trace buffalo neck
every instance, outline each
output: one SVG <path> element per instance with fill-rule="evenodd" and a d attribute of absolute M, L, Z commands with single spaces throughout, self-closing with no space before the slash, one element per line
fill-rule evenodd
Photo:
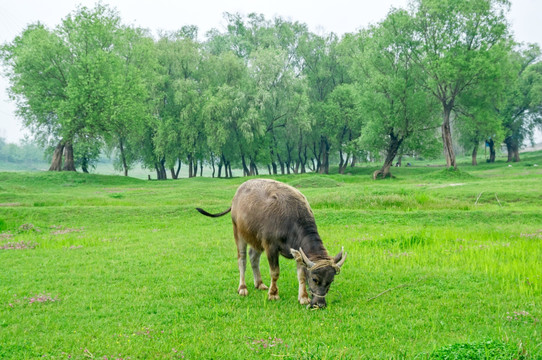
<path fill-rule="evenodd" d="M 298 227 L 298 233 L 295 242 L 292 247 L 296 249 L 302 248 L 304 252 L 310 260 L 315 261 L 325 259 L 330 259 L 327 250 L 326 250 L 316 228 L 316 226 L 313 222 L 313 226 L 306 226 Z"/>

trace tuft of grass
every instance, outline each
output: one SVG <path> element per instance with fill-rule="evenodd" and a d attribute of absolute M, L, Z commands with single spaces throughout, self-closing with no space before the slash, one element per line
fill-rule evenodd
<path fill-rule="evenodd" d="M 315 175 L 311 175 L 313 176 L 304 177 L 297 179 L 293 179 L 295 180 L 289 182 L 290 185 L 297 188 L 332 188 L 340 186 L 340 183 L 333 179 L 329 177 Z"/>
<path fill-rule="evenodd" d="M 460 343 L 446 346 L 432 352 L 427 359 L 436 360 L 463 359 L 483 359 L 504 360 L 515 359 L 520 360 L 530 358 L 527 354 L 523 353 L 521 348 L 505 342 L 492 340 L 469 343 Z"/>
<path fill-rule="evenodd" d="M 441 180 L 470 180 L 476 178 L 473 175 L 459 168 L 449 167 L 450 168 L 445 168 L 430 175 L 426 177 L 430 179 Z"/>

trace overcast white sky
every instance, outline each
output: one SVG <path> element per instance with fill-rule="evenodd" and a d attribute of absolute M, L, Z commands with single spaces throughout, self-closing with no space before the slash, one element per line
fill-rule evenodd
<path fill-rule="evenodd" d="M 268 18 L 279 16 L 294 21 L 306 23 L 312 31 L 319 33 L 332 32 L 341 35 L 348 32 L 353 32 L 383 19 L 391 7 L 405 8 L 409 0 L 264 0 L 179 0 L 175 1 L 157 0 L 149 1 L 135 0 L 103 0 L 102 3 L 115 7 L 119 11 L 123 22 L 154 30 L 178 30 L 184 25 L 197 25 L 202 35 L 212 28 L 224 29 L 224 23 L 222 14 L 226 12 L 248 14 L 253 12 L 262 13 Z M 3 0 L 0 4 L 0 43 L 10 42 L 29 24 L 39 21 L 52 28 L 59 24 L 64 17 L 75 9 L 78 3 L 92 8 L 97 1 L 41 0 Z M 542 0 L 512 0 L 512 8 L 509 18 L 517 41 L 542 44 L 542 28 L 540 14 L 542 14 Z M 0 75 L 0 136 L 10 142 L 17 142 L 23 138 L 25 133 L 21 126 L 21 122 L 15 115 L 15 105 L 9 100 L 6 90 L 8 83 L 4 77 Z"/>

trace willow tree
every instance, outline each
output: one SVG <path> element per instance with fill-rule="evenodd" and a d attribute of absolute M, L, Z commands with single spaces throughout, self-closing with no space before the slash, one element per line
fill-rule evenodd
<path fill-rule="evenodd" d="M 50 170 L 66 170 L 75 171 L 74 147 L 79 141 L 87 145 L 101 140 L 105 129 L 104 117 L 111 93 L 110 81 L 115 71 L 113 67 L 117 35 L 120 25 L 120 19 L 116 12 L 106 6 L 98 5 L 92 9 L 81 7 L 64 19 L 58 28 L 51 30 L 38 23 L 27 27 L 12 43 L 5 45 L 2 49 L 2 57 L 7 65 L 11 96 L 16 100 L 18 111 L 27 127 L 43 142 L 56 143 Z M 62 156 L 63 152 L 66 157 L 62 166 Z"/>
<path fill-rule="evenodd" d="M 421 150 L 429 141 L 408 141 L 412 137 L 434 139 L 435 129 L 439 126 L 436 115 L 437 103 L 423 85 L 427 77 L 420 64 L 415 61 L 412 50 L 417 44 L 411 16 L 405 10 L 392 10 L 384 21 L 359 35 L 358 55 L 359 61 L 354 63 L 353 70 L 359 80 L 360 95 L 363 107 L 366 111 L 366 123 L 362 130 L 360 141 L 364 147 L 376 151 L 384 151 L 386 155 L 382 167 L 373 174 L 373 179 L 391 177 L 390 169 L 401 147 L 417 145 L 415 150 Z"/>
<path fill-rule="evenodd" d="M 117 38 L 115 50 L 109 57 L 109 65 L 111 70 L 108 79 L 108 95 L 104 97 L 106 105 L 102 114 L 104 133 L 103 137 L 110 148 L 116 149 L 116 157 L 114 161 L 114 168 L 123 171 L 125 177 L 138 159 L 139 155 L 138 139 L 142 136 L 144 124 L 150 121 L 154 103 L 151 98 L 154 85 L 156 62 L 156 55 L 154 51 L 154 43 L 151 37 L 143 30 L 136 28 L 122 27 L 117 33 Z"/>
<path fill-rule="evenodd" d="M 541 54 L 539 46 L 530 45 L 528 47 L 511 52 L 508 57 L 510 68 L 507 87 L 503 93 L 503 99 L 497 108 L 499 114 L 502 119 L 505 132 L 505 136 L 504 141 L 506 145 L 508 154 L 508 162 L 515 162 L 520 161 L 519 150 L 524 141 L 533 136 L 534 129 L 537 127 L 542 127 L 542 63 L 540 60 Z"/>
<path fill-rule="evenodd" d="M 259 120 L 263 129 L 261 141 L 268 145 L 266 149 L 255 147 L 254 152 L 250 157 L 251 167 L 253 167 L 258 155 L 266 163 L 272 166 L 276 174 L 276 160 L 280 164 L 282 172 L 286 167 L 288 174 L 292 169 L 295 173 L 298 166 L 294 165 L 299 160 L 298 145 L 300 133 L 295 139 L 286 133 L 286 129 L 291 130 L 292 128 L 305 129 L 310 126 L 305 115 L 307 102 L 305 82 L 295 75 L 293 66 L 288 55 L 283 49 L 270 49 L 258 49 L 252 53 L 249 69 L 250 76 L 255 85 L 254 106 L 257 111 Z"/>
<path fill-rule="evenodd" d="M 328 97 L 324 106 L 324 112 L 327 119 L 324 130 L 328 135 L 332 147 L 338 150 L 339 160 L 339 166 L 338 170 L 340 174 L 344 174 L 348 165 L 353 158 L 358 148 L 358 144 L 357 140 L 361 134 L 363 115 L 366 109 L 362 109 L 359 95 L 355 85 L 351 84 L 343 84 L 337 86 Z"/>
<path fill-rule="evenodd" d="M 42 144 L 54 143 L 56 145 L 50 170 L 62 170 L 62 156 L 65 144 L 63 137 L 65 119 L 60 111 L 60 105 L 68 99 L 67 86 L 69 79 L 69 50 L 65 47 L 61 38 L 43 25 L 38 23 L 27 27 L 14 41 L 2 47 L 2 57 L 7 69 L 7 74 L 10 84 L 10 97 L 15 100 L 18 114 L 23 120 L 24 126 L 28 128 Z"/>
<path fill-rule="evenodd" d="M 442 106 L 442 138 L 447 167 L 457 167 L 453 144 L 451 126 L 452 114 L 456 107 L 460 95 L 482 82 L 492 82 L 495 74 L 495 63 L 509 51 L 510 44 L 505 14 L 509 7 L 509 0 L 413 0 L 415 15 L 416 37 L 421 43 L 412 49 L 416 60 L 428 76 L 425 85 Z"/>
<path fill-rule="evenodd" d="M 227 178 L 232 176 L 231 165 L 246 154 L 244 138 L 255 129 L 246 122 L 247 116 L 251 108 L 251 100 L 249 95 L 254 91 L 245 65 L 241 59 L 233 53 L 225 51 L 216 55 L 209 56 L 202 64 L 204 76 L 205 90 L 202 95 L 203 101 L 202 113 L 208 148 L 210 152 L 211 163 L 212 167 L 216 158 L 218 167 L 218 176 L 221 177 L 223 168 Z"/>
<path fill-rule="evenodd" d="M 193 32 L 187 34 L 186 30 L 196 30 L 190 27 L 178 33 L 163 34 L 155 48 L 158 62 L 155 93 L 156 103 L 155 113 L 156 117 L 152 123 L 155 131 L 153 135 L 154 158 L 149 158 L 145 165 L 150 168 L 155 167 L 159 179 L 166 179 L 166 168 L 170 169 L 172 178 L 177 178 L 180 170 L 182 160 L 186 160 L 189 166 L 189 176 L 195 176 L 194 169 L 198 159 L 198 150 L 205 141 L 201 139 L 203 125 L 199 116 L 202 98 L 199 79 L 201 58 L 200 46 L 193 38 Z"/>
<path fill-rule="evenodd" d="M 307 94 L 309 101 L 308 109 L 309 115 L 313 120 L 312 145 L 312 155 L 316 160 L 316 171 L 322 173 L 329 173 L 330 152 L 332 144 L 327 132 L 325 130 L 327 122 L 325 104 L 328 97 L 331 94 L 335 87 L 345 82 L 347 72 L 340 59 L 342 54 L 338 51 L 339 39 L 335 34 L 330 34 L 326 36 L 321 36 L 308 32 L 301 39 L 296 51 L 301 59 L 302 74 L 306 78 L 307 86 Z"/>

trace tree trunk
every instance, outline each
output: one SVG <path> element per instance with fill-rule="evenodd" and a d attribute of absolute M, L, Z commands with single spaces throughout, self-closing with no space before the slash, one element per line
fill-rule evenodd
<path fill-rule="evenodd" d="M 352 158 L 351 165 L 349 166 L 354 167 L 355 167 L 358 161 L 358 157 L 354 154 Z"/>
<path fill-rule="evenodd" d="M 61 171 L 62 169 L 62 156 L 64 148 L 64 145 L 63 140 L 59 142 L 55 148 L 53 155 L 51 166 L 50 165 L 49 171 Z"/>
<path fill-rule="evenodd" d="M 347 167 L 350 162 L 350 158 L 351 154 L 349 153 L 347 153 L 346 159 L 344 163 L 344 167 L 343 168 L 342 173 L 343 175 Z"/>
<path fill-rule="evenodd" d="M 285 161 L 286 168 L 287 170 L 287 174 L 290 174 L 291 171 L 294 171 L 294 167 L 292 166 L 293 162 L 292 154 L 292 150 L 289 145 L 290 144 L 286 143 L 287 157 Z"/>
<path fill-rule="evenodd" d="M 343 162 L 342 159 L 343 155 L 341 151 L 340 158 L 341 156 L 341 162 L 339 165 L 339 173 L 343 175 L 344 175 L 346 169 L 350 161 L 350 155 L 348 152 L 346 155 L 346 160 L 345 158 Z"/>
<path fill-rule="evenodd" d="M 227 173 L 226 160 L 223 153 L 222 152 L 218 166 L 218 176 L 220 179 L 222 171 L 222 167 L 224 167 L 225 176 L 227 179 Z"/>
<path fill-rule="evenodd" d="M 162 160 L 161 160 L 160 164 L 161 166 L 162 180 L 167 180 L 167 172 L 165 166 L 165 159 L 164 159 Z"/>
<path fill-rule="evenodd" d="M 250 160 L 250 175 L 259 175 L 258 169 L 256 164 L 252 158 Z"/>
<path fill-rule="evenodd" d="M 84 157 L 83 155 L 81 163 L 81 167 L 83 172 L 88 174 L 89 173 L 88 168 L 88 159 L 85 155 Z"/>
<path fill-rule="evenodd" d="M 122 139 L 120 139 L 119 142 L 119 147 L 121 155 L 121 158 L 123 166 L 124 172 L 124 176 L 128 176 L 128 168 L 125 153 Z"/>
<path fill-rule="evenodd" d="M 233 178 L 233 176 L 231 167 L 231 163 L 229 160 L 227 164 L 227 169 L 229 172 L 229 178 Z"/>
<path fill-rule="evenodd" d="M 306 166 L 308 158 L 307 153 L 307 146 L 306 144 L 303 148 L 303 149 L 299 156 L 299 160 L 301 164 L 301 172 L 302 174 L 306 173 Z"/>
<path fill-rule="evenodd" d="M 300 135 L 298 149 L 298 154 L 297 165 L 298 169 L 301 173 L 305 173 L 305 164 L 307 160 L 306 147 L 306 145 L 303 145 L 303 135 L 301 132 Z"/>
<path fill-rule="evenodd" d="M 278 161 L 281 169 L 281 174 L 284 175 L 285 173 L 284 164 L 279 154 L 277 154 Z"/>
<path fill-rule="evenodd" d="M 516 147 L 514 150 L 514 160 L 512 161 L 516 162 L 519 162 L 520 160 L 519 151 L 519 147 Z"/>
<path fill-rule="evenodd" d="M 317 150 L 317 146 L 316 142 L 313 142 L 312 147 L 312 151 L 314 155 L 314 158 L 312 158 L 314 170 L 312 171 L 320 173 L 318 172 L 320 172 L 321 165 L 320 162 L 320 154 Z M 314 164 L 314 161 L 316 161 L 316 164 Z"/>
<path fill-rule="evenodd" d="M 167 172 L 165 168 L 165 159 L 161 159 L 161 160 L 155 163 L 155 167 L 157 174 L 157 180 L 166 180 L 167 178 Z"/>
<path fill-rule="evenodd" d="M 493 139 L 490 139 L 487 141 L 489 146 L 490 152 L 489 163 L 494 163 L 495 161 L 496 156 L 495 145 Z"/>
<path fill-rule="evenodd" d="M 271 165 L 270 165 L 272 168 L 272 172 L 271 174 L 271 169 L 269 173 L 271 176 L 272 173 L 275 174 L 276 176 L 277 172 L 277 165 L 275 160 L 275 156 L 273 148 L 271 148 L 270 151 Z"/>
<path fill-rule="evenodd" d="M 450 119 L 452 108 L 452 106 L 444 106 L 444 119 L 443 123 L 441 127 L 442 131 L 442 136 L 444 149 L 444 153 L 446 160 L 446 164 L 448 168 L 450 167 L 457 168 L 454 150 L 453 149 L 452 135 L 451 134 Z"/>
<path fill-rule="evenodd" d="M 329 174 L 329 154 L 330 146 L 328 141 L 326 137 L 322 136 L 320 146 L 321 150 L 320 151 L 321 157 L 319 173 L 324 174 L 322 173 Z"/>
<path fill-rule="evenodd" d="M 68 141 L 65 145 L 64 150 L 64 165 L 62 170 L 65 171 L 76 171 L 73 152 L 73 148 L 72 143 Z"/>
<path fill-rule="evenodd" d="M 307 166 L 312 172 L 316 172 L 316 167 L 314 158 L 311 157 L 310 162 L 307 162 Z"/>
<path fill-rule="evenodd" d="M 194 155 L 190 154 L 188 156 L 188 162 L 187 166 L 189 167 L 189 178 L 196 177 L 197 175 L 198 167 L 197 160 L 192 156 Z"/>
<path fill-rule="evenodd" d="M 507 162 L 518 162 L 520 161 L 519 152 L 519 145 L 517 139 L 516 141 L 513 137 L 509 137 L 505 139 L 505 143 L 507 147 L 508 158 Z"/>
<path fill-rule="evenodd" d="M 373 175 L 373 180 L 382 179 L 392 176 L 390 169 L 393 165 L 393 161 L 397 154 L 400 146 L 404 139 L 405 138 L 399 138 L 392 133 L 390 135 L 390 142 L 388 147 L 385 161 L 381 169 L 374 172 Z"/>
<path fill-rule="evenodd" d="M 342 149 L 339 144 L 339 174 L 344 174 L 343 163 L 344 165 L 343 153 Z"/>
<path fill-rule="evenodd" d="M 178 179 L 181 168 L 182 163 L 180 158 L 179 160 L 178 158 L 178 167 L 175 174 L 175 179 Z"/>
<path fill-rule="evenodd" d="M 477 143 L 476 142 L 473 148 L 472 155 L 472 164 L 473 166 L 477 166 L 477 153 L 479 144 Z"/>
<path fill-rule="evenodd" d="M 241 155 L 243 170 L 244 176 L 249 176 L 250 174 L 250 170 L 248 169 L 244 154 Z"/>
<path fill-rule="evenodd" d="M 215 176 L 215 170 L 216 172 L 215 164 L 215 160 L 213 154 L 211 154 L 211 158 L 212 172 L 212 178 L 216 177 Z"/>
<path fill-rule="evenodd" d="M 507 148 L 507 162 L 512 162 L 513 156 L 513 151 L 511 145 L 511 140 L 510 142 L 508 138 L 504 140 Z"/>
<path fill-rule="evenodd" d="M 176 168 L 172 167 L 171 166 L 170 171 L 172 179 L 177 179 L 175 171 L 175 169 Z"/>
<path fill-rule="evenodd" d="M 399 156 L 398 154 L 398 160 L 396 164 L 397 167 L 401 167 L 402 165 L 402 159 L 403 155 L 402 152 Z"/>

